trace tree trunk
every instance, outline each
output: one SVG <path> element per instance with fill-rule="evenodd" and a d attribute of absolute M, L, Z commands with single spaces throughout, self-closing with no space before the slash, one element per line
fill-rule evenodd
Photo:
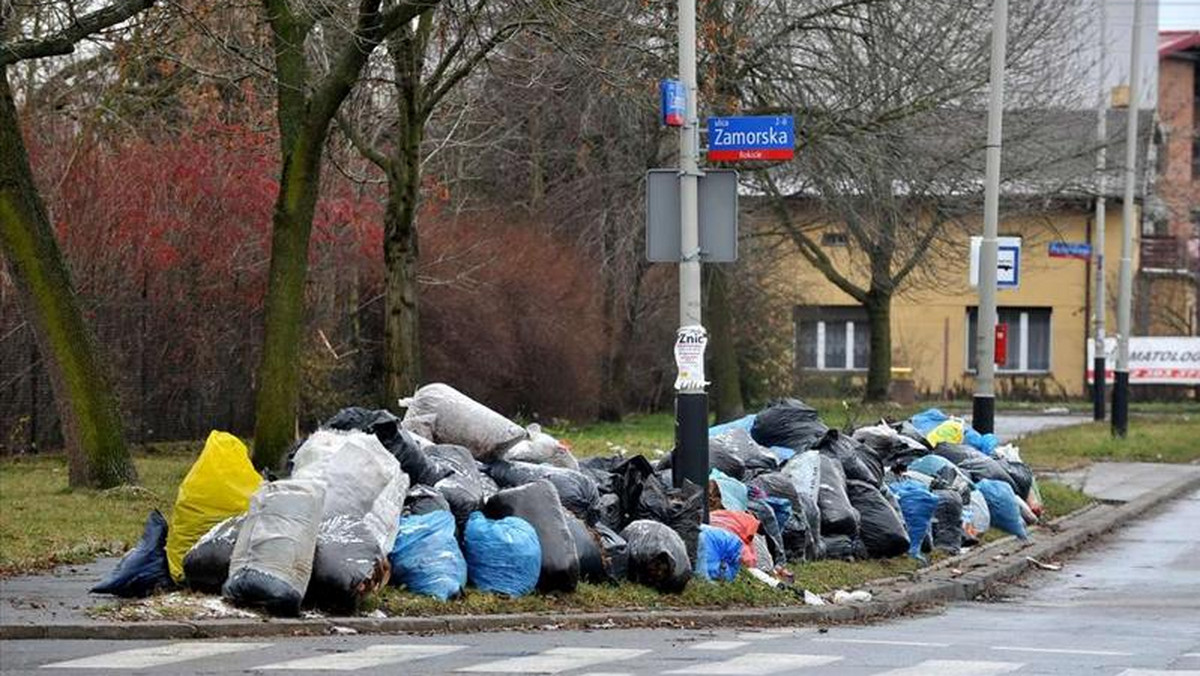
<path fill-rule="evenodd" d="M 714 265 L 708 265 L 703 268 L 706 278 L 708 327 L 710 335 L 709 357 L 713 395 L 710 400 L 710 408 L 714 413 L 718 422 L 725 422 L 745 415 L 740 378 L 740 371 L 733 332 L 732 315 L 728 293 L 727 271 Z"/>
<path fill-rule="evenodd" d="M 272 248 L 265 307 L 263 350 L 259 368 L 255 426 L 254 465 L 259 468 L 274 468 L 295 439 L 300 371 L 298 367 L 303 339 L 305 305 L 304 301 L 310 234 L 319 188 L 320 158 L 327 125 L 322 128 L 302 128 L 284 148 L 282 178 L 273 216 Z"/>
<path fill-rule="evenodd" d="M 420 149 L 424 125 L 414 124 L 404 130 L 388 175 L 389 195 L 385 215 L 384 255 L 386 268 L 384 340 L 384 359 L 387 405 L 394 406 L 399 398 L 408 397 L 421 383 L 421 354 L 419 338 L 419 300 L 418 278 L 419 246 L 417 224 L 421 173 L 420 164 Z"/>
<path fill-rule="evenodd" d="M 23 313 L 32 324 L 40 352 L 46 361 L 63 429 L 71 486 L 93 486 L 103 488 L 136 481 L 136 472 L 124 439 L 117 402 L 98 352 L 95 340 L 87 327 L 75 298 L 70 276 L 33 178 L 5 68 L 0 68 L 0 147 L 6 149 L 0 153 L 0 242 L 14 278 Z"/>
<path fill-rule="evenodd" d="M 866 390 L 864 399 L 868 401 L 884 401 L 888 400 L 892 364 L 890 324 L 890 311 L 892 296 L 888 291 L 872 290 L 868 295 L 868 299 L 864 306 L 867 313 L 870 330 L 870 347 Z"/>

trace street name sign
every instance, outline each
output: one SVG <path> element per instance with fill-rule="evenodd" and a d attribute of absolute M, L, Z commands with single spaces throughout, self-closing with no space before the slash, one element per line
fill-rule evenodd
<path fill-rule="evenodd" d="M 795 139 L 794 134 L 794 120 L 792 116 L 748 116 L 744 117 L 709 117 L 708 122 L 708 142 L 707 159 L 713 161 L 766 160 L 791 160 L 794 156 Z"/>
<path fill-rule="evenodd" d="M 737 257 L 738 172 L 733 170 L 705 170 L 698 180 L 699 260 L 704 263 L 735 262 Z M 683 255 L 680 232 L 680 173 L 678 169 L 653 169 L 646 173 L 646 259 L 653 262 L 680 262 Z"/>
<path fill-rule="evenodd" d="M 1085 242 L 1067 242 L 1057 241 L 1049 243 L 1048 252 L 1050 257 L 1055 258 L 1073 258 L 1083 260 L 1090 260 L 1092 251 L 1091 245 Z"/>

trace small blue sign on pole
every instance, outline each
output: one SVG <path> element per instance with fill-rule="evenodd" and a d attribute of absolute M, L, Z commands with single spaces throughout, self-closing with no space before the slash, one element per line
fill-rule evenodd
<path fill-rule="evenodd" d="M 665 126 L 680 127 L 684 125 L 686 112 L 686 91 L 681 81 L 673 79 L 661 80 L 660 87 L 662 122 Z"/>
<path fill-rule="evenodd" d="M 788 160 L 794 158 L 794 120 L 792 116 L 750 116 L 746 117 L 709 117 L 708 122 L 708 159 L 712 161 L 762 160 Z"/>
<path fill-rule="evenodd" d="M 1073 258 L 1083 260 L 1090 260 L 1092 253 L 1092 248 L 1090 244 L 1083 242 L 1065 242 L 1059 241 L 1049 243 L 1049 256 L 1057 258 Z"/>

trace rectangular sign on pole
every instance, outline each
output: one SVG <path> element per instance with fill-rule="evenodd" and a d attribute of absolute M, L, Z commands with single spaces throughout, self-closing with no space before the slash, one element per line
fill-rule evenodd
<path fill-rule="evenodd" d="M 1092 251 L 1090 244 L 1081 242 L 1060 242 L 1050 242 L 1048 249 L 1049 256 L 1053 258 L 1071 258 L 1083 260 L 1090 260 Z"/>
<path fill-rule="evenodd" d="M 737 261 L 738 172 L 731 170 L 710 170 L 700 175 L 698 183 L 698 201 L 700 261 L 706 263 Z M 646 172 L 646 259 L 653 262 L 680 262 L 682 255 L 680 229 L 680 175 L 677 169 L 656 169 Z"/>
<path fill-rule="evenodd" d="M 1014 289 L 1020 286 L 1021 237 L 998 237 L 997 260 L 997 289 Z M 974 235 L 970 240 L 969 282 L 972 287 L 977 287 L 979 283 L 979 263 L 982 238 Z"/>
<path fill-rule="evenodd" d="M 750 116 L 746 117 L 709 117 L 708 122 L 708 145 L 707 158 L 711 161 L 765 160 L 791 160 L 794 156 L 794 120 L 792 116 Z"/>
<path fill-rule="evenodd" d="M 1171 336 L 1167 337 L 1131 337 L 1129 343 L 1129 381 L 1131 385 L 1169 385 L 1192 386 L 1200 385 L 1200 337 L 1190 336 Z M 1108 366 L 1107 381 L 1113 382 L 1117 340 L 1113 336 L 1105 339 L 1106 362 Z M 1095 373 L 1091 367 L 1095 358 L 1094 340 L 1087 342 L 1087 382 L 1092 385 Z"/>
<path fill-rule="evenodd" d="M 662 123 L 667 126 L 674 127 L 680 127 L 684 125 L 686 102 L 686 92 L 683 85 L 679 80 L 671 79 L 665 79 L 660 82 L 661 109 Z"/>

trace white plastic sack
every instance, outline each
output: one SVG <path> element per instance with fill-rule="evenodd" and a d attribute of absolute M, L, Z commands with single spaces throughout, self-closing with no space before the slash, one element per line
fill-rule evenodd
<path fill-rule="evenodd" d="M 918 441 L 907 436 L 901 434 L 886 423 L 881 423 L 876 425 L 861 427 L 853 432 L 852 438 L 873 447 L 884 446 L 892 442 L 898 442 L 915 451 L 924 451 L 928 449 Z"/>
<path fill-rule="evenodd" d="M 362 520 L 384 556 L 392 550 L 399 527 L 399 517 L 409 484 L 409 478 L 401 469 L 399 463 L 373 435 L 355 431 L 349 432 L 318 430 L 309 437 L 295 455 L 293 477 L 321 482 L 325 489 L 325 500 L 322 519 L 330 519 L 335 517 Z"/>
<path fill-rule="evenodd" d="M 534 423 L 526 427 L 528 438 L 518 442 L 506 451 L 503 456 L 505 460 L 552 465 L 578 471 L 580 466 L 568 448 L 553 437 L 543 432 L 539 424 Z"/>
<path fill-rule="evenodd" d="M 222 591 L 226 597 L 241 605 L 263 606 L 279 614 L 296 615 L 310 580 L 318 530 L 325 498 L 324 486 L 316 481 L 292 479 L 266 483 L 252 496 L 248 513 L 243 523 L 231 556 L 229 577 Z"/>
<path fill-rule="evenodd" d="M 796 455 L 784 464 L 781 470 L 791 481 L 797 492 L 801 496 L 807 496 L 811 504 L 817 504 L 820 486 L 820 451 L 810 450 Z"/>
<path fill-rule="evenodd" d="M 964 530 L 969 536 L 978 539 L 990 529 L 990 511 L 983 493 L 978 490 L 972 490 L 970 494 L 970 504 L 963 507 Z"/>
<path fill-rule="evenodd" d="M 1010 462 L 1022 463 L 1019 446 L 1009 443 L 996 447 L 993 453 L 993 458 L 1000 459 Z"/>
<path fill-rule="evenodd" d="M 436 383 L 420 387 L 411 398 L 400 400 L 399 404 L 407 409 L 402 425 L 405 429 L 441 444 L 453 444 L 468 447 L 476 459 L 485 462 L 499 458 L 508 448 L 527 437 L 526 430 L 494 411 L 445 384 Z"/>

